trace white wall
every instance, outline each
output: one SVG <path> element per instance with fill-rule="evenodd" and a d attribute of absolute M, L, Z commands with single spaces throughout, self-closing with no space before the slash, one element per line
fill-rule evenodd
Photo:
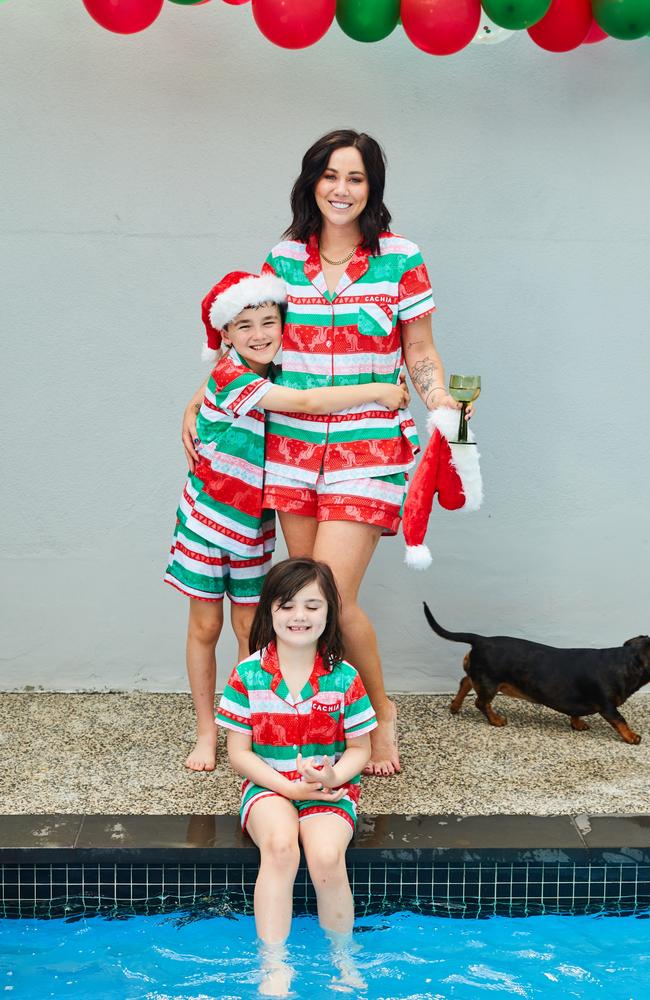
<path fill-rule="evenodd" d="M 449 371 L 480 372 L 484 387 L 474 425 L 481 447 L 487 501 L 480 514 L 434 513 L 429 538 L 437 562 L 424 576 L 404 569 L 402 539 L 383 542 L 365 585 L 364 600 L 378 627 L 390 687 L 400 690 L 450 690 L 458 677 L 461 649 L 431 638 L 419 605 L 425 597 L 448 627 L 512 633 L 563 645 L 613 645 L 650 627 L 648 616 L 648 415 L 649 307 L 650 41 L 601 43 L 560 57 L 544 53 L 523 34 L 492 48 L 475 47 L 441 60 L 416 51 L 399 29 L 383 43 L 365 46 L 348 40 L 335 25 L 319 46 L 296 54 L 275 48 L 256 31 L 249 8 L 214 2 L 194 9 L 167 4 L 157 23 L 137 37 L 116 37 L 95 25 L 79 1 L 12 0 L 0 7 L 3 42 L 0 96 L 5 140 L 2 174 L 3 481 L 3 682 L 4 687 L 183 689 L 184 599 L 160 583 L 184 469 L 178 432 L 182 406 L 201 378 L 199 298 L 226 269 L 257 267 L 288 221 L 288 196 L 304 148 L 323 131 L 342 125 L 365 130 L 381 139 L 390 160 L 387 198 L 396 230 L 419 242 L 428 263 L 439 309 L 433 329 Z M 221 653 L 224 672 L 235 655 L 229 638 Z"/>

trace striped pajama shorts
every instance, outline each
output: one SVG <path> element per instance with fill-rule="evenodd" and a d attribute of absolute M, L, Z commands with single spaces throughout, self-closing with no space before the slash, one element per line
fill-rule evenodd
<path fill-rule="evenodd" d="M 265 508 L 314 518 L 318 521 L 346 521 L 374 525 L 382 528 L 382 535 L 395 535 L 399 529 L 407 485 L 407 475 L 403 473 L 380 477 L 363 478 L 327 483 L 321 473 L 315 485 L 307 484 L 267 471 L 265 475 L 264 496 L 263 503 Z"/>
<path fill-rule="evenodd" d="M 264 580 L 271 566 L 272 553 L 267 553 L 259 557 L 246 559 L 236 556 L 209 542 L 187 528 L 181 521 L 177 521 L 172 541 L 169 563 L 163 580 L 187 596 L 206 601 L 222 601 L 226 593 L 232 603 L 254 605 L 259 604 L 259 598 Z"/>
<path fill-rule="evenodd" d="M 319 800 L 291 800 L 298 813 L 300 823 L 311 817 L 326 814 L 338 816 L 350 826 L 352 833 L 355 829 L 357 818 L 357 804 L 360 794 L 360 783 L 349 783 L 347 794 L 337 802 L 329 803 Z M 242 798 L 240 808 L 240 820 L 242 828 L 245 832 L 247 823 L 252 807 L 260 800 L 269 797 L 284 798 L 278 793 L 245 780 L 242 785 Z"/>

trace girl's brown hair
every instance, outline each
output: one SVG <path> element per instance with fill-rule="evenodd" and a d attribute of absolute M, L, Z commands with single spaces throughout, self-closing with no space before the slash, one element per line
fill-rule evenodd
<path fill-rule="evenodd" d="M 362 234 L 363 246 L 374 255 L 379 254 L 379 234 L 389 229 L 391 215 L 383 201 L 386 163 L 384 153 L 376 140 L 366 134 L 349 129 L 338 129 L 330 132 L 320 138 L 308 149 L 303 158 L 301 172 L 292 189 L 291 198 L 292 221 L 283 236 L 306 243 L 313 234 L 319 235 L 322 223 L 321 215 L 316 203 L 314 192 L 315 186 L 327 167 L 331 155 L 336 149 L 352 147 L 358 149 L 364 164 L 369 186 L 368 202 L 358 219 Z"/>
<path fill-rule="evenodd" d="M 327 667 L 331 670 L 343 657 L 343 643 L 340 625 L 340 598 L 330 566 L 306 557 L 285 559 L 272 567 L 265 580 L 250 634 L 249 643 L 250 653 L 260 650 L 275 639 L 272 618 L 272 605 L 288 603 L 304 586 L 316 581 L 326 601 L 328 609 L 326 627 L 319 639 L 319 650 Z"/>

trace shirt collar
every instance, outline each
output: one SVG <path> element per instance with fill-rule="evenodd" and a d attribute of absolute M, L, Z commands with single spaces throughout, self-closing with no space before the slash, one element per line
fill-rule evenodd
<path fill-rule="evenodd" d="M 262 668 L 272 675 L 271 690 L 284 700 L 287 700 L 290 693 L 282 675 L 275 642 L 271 641 L 261 653 L 260 660 Z M 318 690 L 318 679 L 328 672 L 321 654 L 318 650 L 315 656 L 313 667 L 309 678 L 302 690 L 296 703 L 306 700 L 314 695 Z"/>
<path fill-rule="evenodd" d="M 337 286 L 337 294 L 361 277 L 368 269 L 369 264 L 370 250 L 362 246 L 358 246 Z M 319 248 L 319 238 L 317 234 L 312 234 L 306 244 L 307 255 L 304 266 L 304 273 L 311 283 L 315 283 L 322 271 Z M 324 288 L 326 286 L 323 280 Z"/>

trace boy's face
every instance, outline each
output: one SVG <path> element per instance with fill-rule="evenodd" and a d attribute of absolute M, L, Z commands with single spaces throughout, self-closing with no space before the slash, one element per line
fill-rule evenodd
<path fill-rule="evenodd" d="M 258 374 L 265 374 L 270 364 L 281 346 L 282 334 L 282 322 L 279 306 L 273 303 L 243 309 L 227 326 L 222 339 L 227 347 L 233 346 L 241 358 Z"/>

